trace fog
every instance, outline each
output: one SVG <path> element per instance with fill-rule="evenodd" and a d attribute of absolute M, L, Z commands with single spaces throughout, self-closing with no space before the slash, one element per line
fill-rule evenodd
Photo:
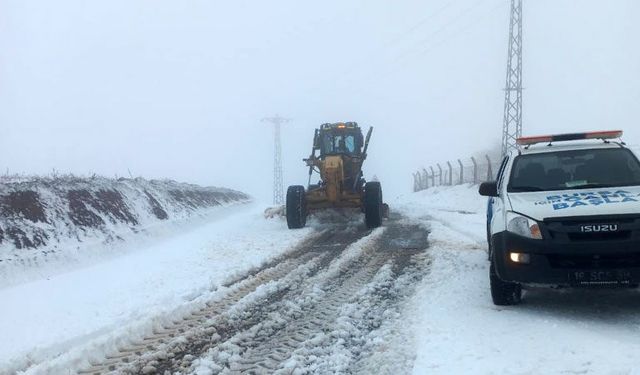
<path fill-rule="evenodd" d="M 352 121 L 375 127 L 364 176 L 378 175 L 388 196 L 408 192 L 412 186 L 412 170 L 437 162 L 466 157 L 497 146 L 500 142 L 505 81 L 509 0 L 324 1 L 320 2 L 279 1 L 59 0 L 0 0 L 0 172 L 33 174 L 66 173 L 163 178 L 240 189 L 268 202 L 271 196 L 273 142 L 272 129 L 260 119 L 277 113 L 293 120 L 282 128 L 284 184 L 305 184 L 307 171 L 301 159 L 310 153 L 313 129 L 323 122 Z M 640 1 L 524 0 L 524 134 L 622 128 L 629 143 L 640 143 L 640 52 L 637 46 L 640 35 Z"/>

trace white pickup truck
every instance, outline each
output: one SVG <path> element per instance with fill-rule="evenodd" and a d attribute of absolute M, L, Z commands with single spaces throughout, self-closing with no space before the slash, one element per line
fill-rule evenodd
<path fill-rule="evenodd" d="M 496 181 L 482 183 L 479 194 L 490 197 L 487 226 L 489 249 L 491 294 L 495 305 L 512 305 L 521 302 L 522 285 L 608 286 L 634 287 L 640 283 L 640 163 L 634 153 L 620 141 L 621 131 L 598 132 L 522 138 L 518 139 L 518 148 L 503 159 Z"/>

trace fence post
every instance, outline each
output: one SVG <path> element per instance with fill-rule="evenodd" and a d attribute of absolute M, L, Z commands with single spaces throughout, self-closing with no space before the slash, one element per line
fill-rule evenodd
<path fill-rule="evenodd" d="M 477 184 L 478 182 L 478 167 L 476 159 L 472 155 L 471 159 L 473 164 L 474 172 L 473 171 L 474 175 L 473 180 L 474 184 Z"/>
<path fill-rule="evenodd" d="M 413 189 L 414 192 L 417 192 L 418 190 L 419 183 L 418 178 L 419 174 L 417 173 L 413 173 L 414 182 Z"/>
<path fill-rule="evenodd" d="M 435 172 L 433 168 L 433 166 L 430 166 L 431 173 L 431 177 L 432 187 L 435 186 Z"/>
<path fill-rule="evenodd" d="M 424 190 L 428 188 L 428 174 L 425 168 L 422 168 L 422 189 Z"/>
<path fill-rule="evenodd" d="M 493 180 L 493 176 L 492 165 L 491 160 L 488 155 L 485 155 L 486 158 L 488 163 L 488 168 L 487 181 L 489 181 Z"/>
<path fill-rule="evenodd" d="M 450 162 L 448 160 L 447 163 L 449 171 L 449 183 L 448 181 L 449 186 L 451 186 L 453 185 L 452 182 L 453 181 L 452 176 L 453 172 L 452 170 L 452 166 Z"/>
<path fill-rule="evenodd" d="M 443 178 L 442 173 L 442 168 L 440 164 L 438 162 L 437 166 L 439 170 L 439 186 L 441 186 L 443 181 L 442 182 Z"/>
<path fill-rule="evenodd" d="M 464 183 L 464 168 L 462 163 L 460 159 L 458 159 L 458 163 L 460 167 L 460 181 L 459 183 L 460 185 Z"/>

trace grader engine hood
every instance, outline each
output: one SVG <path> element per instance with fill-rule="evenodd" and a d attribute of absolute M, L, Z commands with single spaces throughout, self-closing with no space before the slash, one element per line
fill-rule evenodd
<path fill-rule="evenodd" d="M 331 202 L 335 202 L 339 199 L 341 191 L 341 183 L 344 179 L 344 166 L 342 158 L 339 156 L 327 156 L 324 161 L 322 178 L 326 185 L 326 193 L 327 199 Z"/>

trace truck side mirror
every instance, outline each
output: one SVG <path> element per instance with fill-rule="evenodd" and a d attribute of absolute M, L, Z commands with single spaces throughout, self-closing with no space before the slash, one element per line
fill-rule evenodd
<path fill-rule="evenodd" d="M 485 182 L 480 185 L 479 190 L 479 194 L 483 196 L 492 197 L 497 197 L 499 196 L 498 192 L 497 181 L 491 181 L 489 182 Z"/>

